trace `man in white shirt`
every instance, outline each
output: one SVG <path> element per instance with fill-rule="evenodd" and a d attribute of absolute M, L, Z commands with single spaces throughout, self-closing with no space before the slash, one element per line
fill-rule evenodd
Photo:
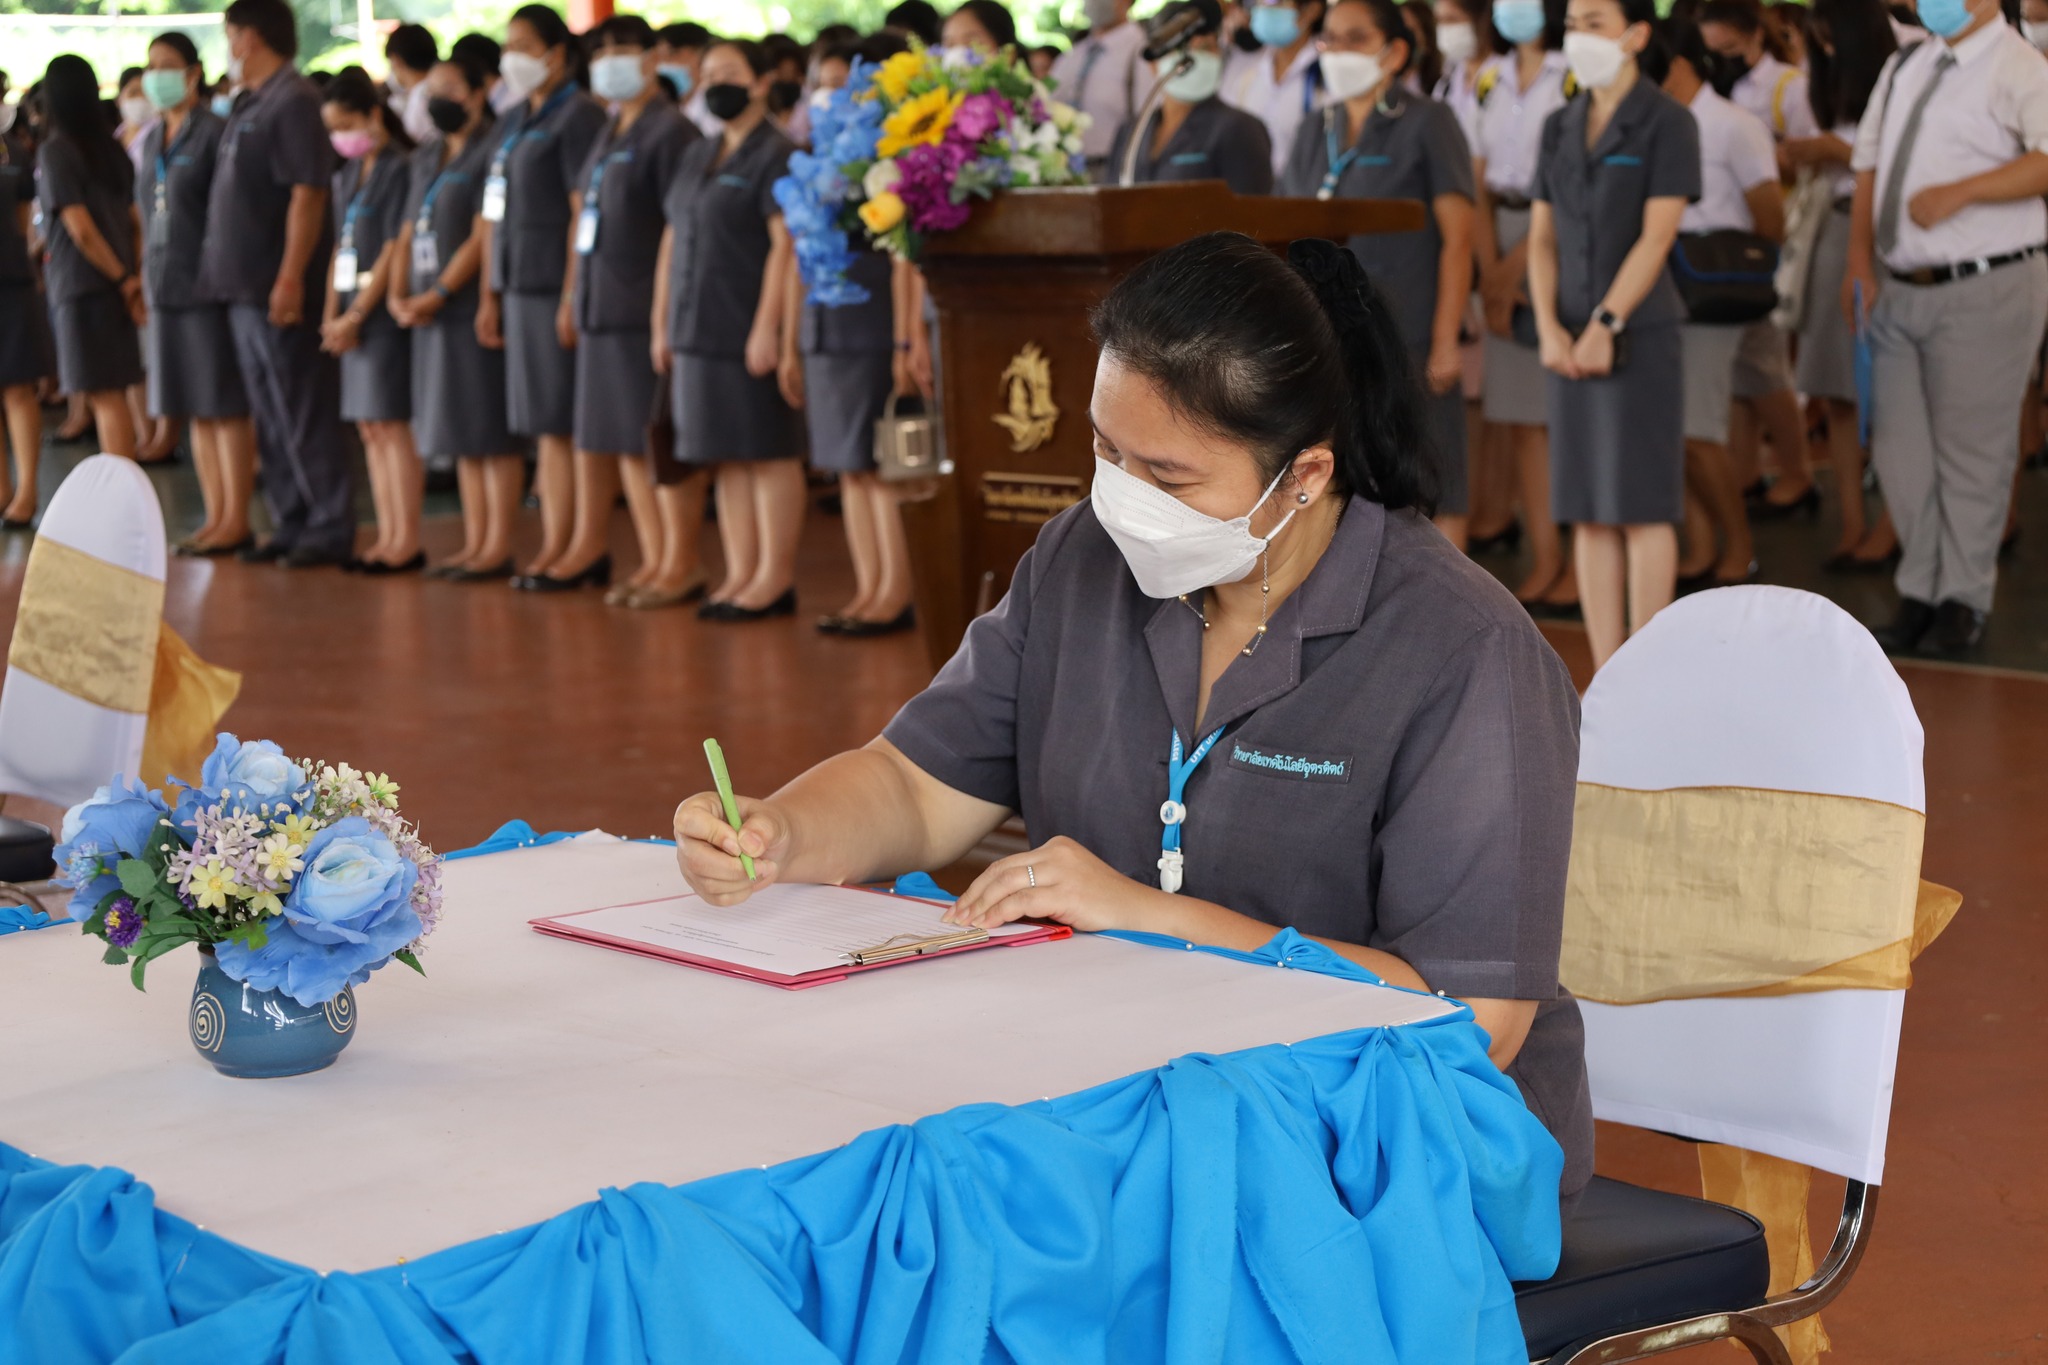
<path fill-rule="evenodd" d="M 1140 57 L 1147 37 L 1142 27 L 1129 21 L 1131 0 L 1087 0 L 1087 13 L 1092 30 L 1054 63 L 1053 70 L 1056 97 L 1090 115 L 1092 122 L 1083 134 L 1083 151 L 1093 179 L 1105 179 L 1106 163 L 1119 126 L 1134 116 L 1149 95 L 1156 74 Z"/>
<path fill-rule="evenodd" d="M 1858 132 L 1852 167 L 1857 174 L 1843 308 L 1858 286 L 1871 307 L 1873 461 L 1901 541 L 1898 617 L 1877 635 L 1889 650 L 1957 654 L 1977 645 L 1993 599 L 1999 546 L 2019 451 L 2015 417 L 2048 315 L 2048 206 L 2048 62 L 2003 18 L 1997 0 L 1921 0 L 1920 16 L 1934 37 L 1888 61 Z"/>
<path fill-rule="evenodd" d="M 1285 169 L 1302 118 L 1315 107 L 1318 94 L 1315 40 L 1326 7 L 1322 0 L 1299 0 L 1295 3 L 1248 0 L 1249 30 L 1261 45 L 1249 51 L 1234 46 L 1217 93 L 1226 102 L 1264 121 L 1271 141 L 1276 176 Z"/>

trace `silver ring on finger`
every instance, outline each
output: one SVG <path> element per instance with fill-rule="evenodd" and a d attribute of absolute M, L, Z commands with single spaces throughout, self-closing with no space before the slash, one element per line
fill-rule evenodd
<path fill-rule="evenodd" d="M 1026 869 L 1029 888 L 1036 889 L 1037 883 L 1034 866 L 1027 864 Z"/>

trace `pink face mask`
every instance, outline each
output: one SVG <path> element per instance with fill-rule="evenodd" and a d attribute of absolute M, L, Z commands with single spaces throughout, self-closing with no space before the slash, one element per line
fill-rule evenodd
<path fill-rule="evenodd" d="M 373 137 L 368 131 L 356 130 L 354 131 L 337 131 L 330 134 L 331 144 L 338 155 L 345 159 L 355 159 L 367 154 L 373 147 Z"/>

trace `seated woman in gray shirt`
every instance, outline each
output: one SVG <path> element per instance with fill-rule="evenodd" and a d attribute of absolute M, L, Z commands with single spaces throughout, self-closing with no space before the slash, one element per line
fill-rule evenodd
<path fill-rule="evenodd" d="M 736 834 L 712 794 L 689 797 L 675 814 L 679 864 L 692 887 L 718 905 L 778 882 L 859 883 L 956 862 L 1013 812 L 1022 812 L 1033 848 L 990 866 L 949 915 L 983 927 L 1030 916 L 1086 930 L 1139 930 L 1249 951 L 1290 926 L 1395 984 L 1463 998 L 1492 1039 L 1491 1053 L 1566 1150 L 1561 1195 L 1574 1196 L 1592 1174 L 1592 1125 L 1578 1009 L 1556 980 L 1577 757 L 1577 698 L 1564 668 L 1509 593 L 1430 526 L 1431 470 L 1417 454 L 1426 418 L 1412 359 L 1386 302 L 1351 254 L 1326 242 L 1296 242 L 1286 261 L 1240 234 L 1202 236 L 1150 259 L 1116 287 L 1094 316 L 1101 351 L 1091 408 L 1098 457 L 1091 499 L 1047 523 L 997 609 L 975 621 L 951 663 L 868 747 L 829 759 L 766 800 L 743 800 Z M 760 880 L 750 883 L 737 856 L 751 853 Z"/>

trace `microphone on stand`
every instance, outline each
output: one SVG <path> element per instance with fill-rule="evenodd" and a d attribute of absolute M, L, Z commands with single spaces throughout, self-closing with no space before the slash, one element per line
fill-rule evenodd
<path fill-rule="evenodd" d="M 1160 11 L 1147 25 L 1148 42 L 1142 53 L 1142 60 L 1150 62 L 1185 48 L 1195 37 L 1219 31 L 1222 23 L 1222 13 L 1217 0 L 1175 0 Z"/>

